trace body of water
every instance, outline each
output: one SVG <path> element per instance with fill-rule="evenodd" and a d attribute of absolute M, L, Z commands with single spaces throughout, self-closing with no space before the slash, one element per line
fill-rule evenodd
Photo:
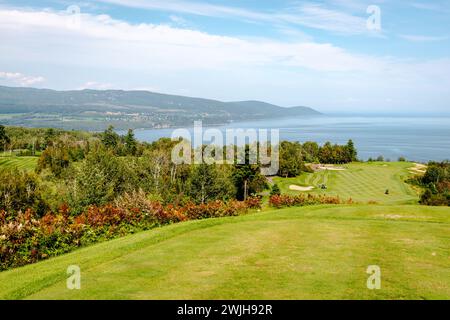
<path fill-rule="evenodd" d="M 450 117 L 392 117 L 370 116 L 318 116 L 320 117 L 302 118 L 276 119 L 258 121 L 238 122 L 215 127 L 223 132 L 228 128 L 233 129 L 241 128 L 246 129 L 252 128 L 257 129 L 280 129 L 280 140 L 297 141 L 315 141 L 321 144 L 328 142 L 343 144 L 352 138 L 358 150 L 358 156 L 366 161 L 369 157 L 375 158 L 381 155 L 395 162 L 401 156 L 413 161 L 426 162 L 430 160 L 439 161 L 450 159 Z M 163 137 L 171 137 L 173 129 L 156 129 L 152 130 L 142 129 L 135 132 L 137 138 L 142 141 L 151 142 Z M 192 133 L 194 129 L 186 128 Z"/>

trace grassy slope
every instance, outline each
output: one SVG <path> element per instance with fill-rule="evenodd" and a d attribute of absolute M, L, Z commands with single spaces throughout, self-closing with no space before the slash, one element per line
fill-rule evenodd
<path fill-rule="evenodd" d="M 30 171 L 34 170 L 37 165 L 38 159 L 38 157 L 25 157 L 5 156 L 1 156 L 0 159 L 0 168 L 4 167 L 5 168 L 17 168 L 23 170 L 30 170 Z"/>
<path fill-rule="evenodd" d="M 354 163 L 343 166 L 348 170 L 342 171 L 322 171 L 314 173 L 304 173 L 300 176 L 296 178 L 274 178 L 274 180 L 280 187 L 282 193 L 291 194 L 298 194 L 303 192 L 289 190 L 289 185 L 312 186 L 317 188 L 310 192 L 316 194 L 338 195 L 344 199 L 351 198 L 356 201 L 366 203 L 369 201 L 375 201 L 381 204 L 413 204 L 417 203 L 417 194 L 411 187 L 403 182 L 405 178 L 409 176 L 408 168 L 414 165 L 410 163 L 383 163 Z M 325 190 L 317 189 L 318 184 L 326 184 L 329 189 Z M 385 195 L 386 189 L 389 189 L 389 195 Z"/>
<path fill-rule="evenodd" d="M 413 206 L 361 206 L 327 206 L 283 209 L 239 217 L 187 222 L 141 233 L 87 248 L 53 259 L 10 271 L 0 273 L 0 298 L 127 299 L 330 299 L 373 299 L 450 298 L 450 233 L 450 209 Z M 66 290 L 66 267 L 73 264 L 80 265 L 82 274 L 82 289 L 73 291 Z M 382 273 L 382 289 L 373 291 L 366 289 L 367 265 L 380 265 Z"/>

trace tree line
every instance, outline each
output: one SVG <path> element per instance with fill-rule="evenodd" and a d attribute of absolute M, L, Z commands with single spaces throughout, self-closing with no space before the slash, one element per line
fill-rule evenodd
<path fill-rule="evenodd" d="M 5 145 L 14 141 L 20 147 L 30 147 L 30 141 L 34 141 L 33 150 L 39 151 L 39 160 L 35 172 L 21 172 L 8 169 L 0 169 L 0 181 L 4 182 L 0 190 L 0 208 L 13 213 L 31 208 L 42 214 L 47 210 L 55 210 L 62 204 L 68 204 L 73 214 L 78 214 L 91 205 L 104 205 L 112 202 L 123 194 L 141 190 L 151 198 L 167 204 L 182 204 L 190 201 L 201 204 L 217 200 L 227 201 L 233 199 L 244 200 L 269 188 L 268 180 L 261 173 L 261 164 L 255 163 L 211 164 L 176 164 L 171 161 L 171 151 L 179 141 L 164 138 L 151 143 L 141 142 L 136 139 L 133 131 L 129 130 L 125 135 L 119 135 L 112 126 L 101 133 L 93 133 L 52 129 L 6 128 L 0 126 L 0 141 Z M 351 139 L 346 145 L 333 145 L 328 142 L 321 146 L 314 142 L 301 143 L 284 141 L 280 143 L 279 176 L 292 177 L 311 170 L 306 164 L 316 162 L 341 164 L 357 160 L 357 152 Z M 249 157 L 249 145 L 244 147 L 247 161 Z M 20 177 L 12 180 L 13 176 Z"/>
<path fill-rule="evenodd" d="M 421 194 L 420 203 L 425 205 L 440 206 L 450 206 L 450 164 L 448 160 L 443 162 L 430 162 L 424 175 L 410 180 L 410 182 L 420 186 L 426 190 Z"/>

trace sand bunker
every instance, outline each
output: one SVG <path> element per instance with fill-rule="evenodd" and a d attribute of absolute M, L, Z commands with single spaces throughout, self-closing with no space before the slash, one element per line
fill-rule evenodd
<path fill-rule="evenodd" d="M 416 174 L 424 174 L 426 172 L 427 166 L 422 164 L 416 163 L 413 165 L 415 166 L 408 169 L 411 173 Z"/>
<path fill-rule="evenodd" d="M 341 167 L 327 166 L 320 166 L 317 168 L 321 170 L 338 171 L 345 171 L 346 169 Z"/>
<path fill-rule="evenodd" d="M 306 191 L 310 191 L 314 189 L 314 187 L 312 186 L 304 187 L 296 185 L 290 185 L 289 188 L 290 190 L 299 191 L 305 192 Z"/>

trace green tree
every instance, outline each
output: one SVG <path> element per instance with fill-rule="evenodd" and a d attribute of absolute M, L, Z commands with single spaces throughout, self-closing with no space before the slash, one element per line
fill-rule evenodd
<path fill-rule="evenodd" d="M 206 203 L 212 200 L 227 200 L 234 197 L 236 192 L 235 188 L 229 176 L 225 175 L 223 171 L 220 171 L 217 165 L 200 164 L 195 166 L 190 177 L 189 188 L 189 194 L 194 201 L 198 203 Z"/>
<path fill-rule="evenodd" d="M 279 170 L 278 175 L 285 177 L 294 177 L 299 175 L 303 166 L 302 153 L 302 146 L 297 142 L 294 143 L 286 141 L 283 141 L 280 146 L 279 161 Z"/>
<path fill-rule="evenodd" d="M 68 148 L 61 143 L 59 143 L 48 147 L 43 151 L 38 161 L 38 165 L 36 169 L 38 173 L 45 169 L 49 169 L 57 177 L 61 177 L 61 176 L 65 169 L 69 167 L 70 162 L 70 158 Z"/>
<path fill-rule="evenodd" d="M 330 142 L 326 142 L 319 150 L 319 161 L 322 163 L 334 163 L 333 154 L 333 147 L 331 143 Z"/>
<path fill-rule="evenodd" d="M 124 138 L 124 141 L 127 155 L 136 155 L 137 151 L 137 146 L 138 144 L 136 139 L 135 138 L 134 133 L 132 129 L 129 129 L 127 133 Z"/>
<path fill-rule="evenodd" d="M 138 189 L 138 178 L 135 170 L 133 170 L 133 163 L 125 158 L 120 158 L 114 155 L 112 150 L 99 149 L 91 151 L 80 165 L 74 168 L 73 176 L 69 190 L 69 205 L 73 208 L 75 213 L 78 213 L 86 207 L 90 205 L 102 205 L 107 203 L 126 192 L 131 192 Z"/>
<path fill-rule="evenodd" d="M 56 137 L 56 131 L 52 128 L 50 128 L 46 130 L 44 136 L 44 148 L 47 148 L 48 146 L 52 146 L 54 141 Z"/>
<path fill-rule="evenodd" d="M 24 211 L 27 209 L 33 209 L 40 215 L 44 214 L 48 207 L 42 197 L 42 191 L 40 187 L 38 178 L 35 174 L 17 170 L 0 169 L 0 209 L 6 210 L 10 216 L 11 215 L 19 211 Z"/>
<path fill-rule="evenodd" d="M 311 163 L 319 161 L 318 159 L 319 155 L 319 146 L 316 142 L 312 142 L 308 141 L 303 144 L 302 148 L 304 159 L 304 161 Z"/>
<path fill-rule="evenodd" d="M 114 128 L 111 124 L 104 132 L 101 139 L 104 146 L 109 149 L 116 151 L 120 141 L 120 137 L 114 130 Z"/>
<path fill-rule="evenodd" d="M 357 151 L 352 140 L 350 139 L 347 144 L 346 146 L 347 156 L 348 154 L 347 162 L 352 162 L 357 161 Z"/>
<path fill-rule="evenodd" d="M 241 165 L 235 165 L 233 175 L 233 179 L 236 187 L 238 200 L 243 200 L 247 199 L 249 195 L 255 194 L 262 191 L 268 187 L 267 180 L 260 172 L 260 165 L 243 164 Z"/>
<path fill-rule="evenodd" d="M 245 145 L 244 147 L 238 148 L 235 145 L 235 151 L 237 154 L 244 153 L 244 158 L 242 163 L 237 163 L 236 159 L 233 167 L 232 178 L 236 187 L 236 196 L 238 200 L 246 200 L 247 197 L 262 191 L 268 187 L 267 181 L 266 177 L 261 174 L 261 167 L 259 163 L 253 164 L 251 160 L 251 149 L 249 145 Z"/>
<path fill-rule="evenodd" d="M 281 191 L 278 185 L 279 184 L 274 184 L 271 189 L 271 191 L 270 195 L 272 196 L 276 195 L 280 195 L 281 193 Z"/>
<path fill-rule="evenodd" d="M 0 125 L 0 150 L 3 151 L 7 150 L 7 146 L 11 141 L 9 137 L 6 132 L 5 127 L 2 125 Z"/>

